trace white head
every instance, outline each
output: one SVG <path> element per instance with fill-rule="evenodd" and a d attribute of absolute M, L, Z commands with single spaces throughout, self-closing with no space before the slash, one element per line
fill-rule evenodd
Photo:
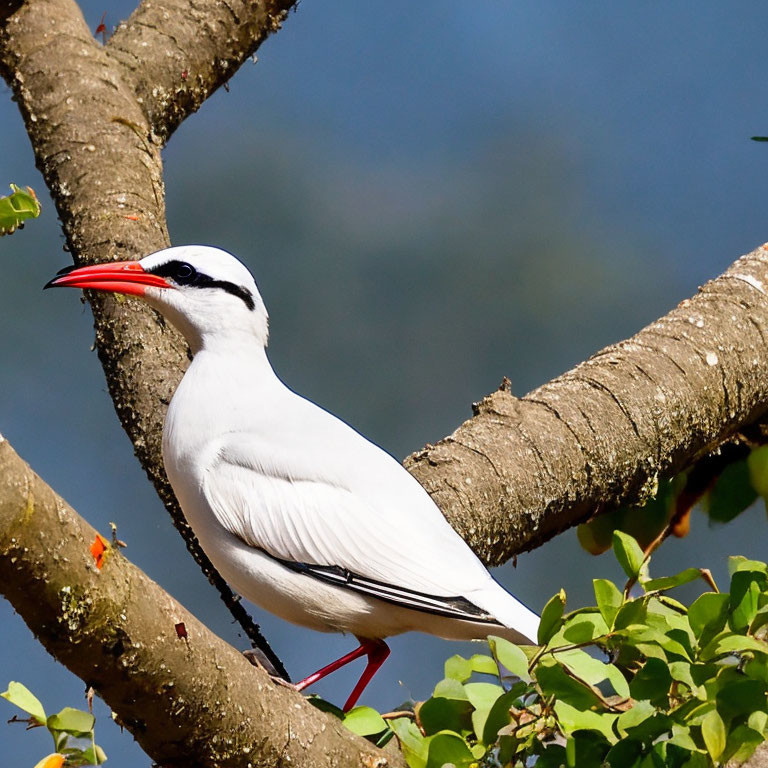
<path fill-rule="evenodd" d="M 63 269 L 46 287 L 68 286 L 126 293 L 140 296 L 161 313 L 182 332 L 193 352 L 213 344 L 238 343 L 257 343 L 265 348 L 268 338 L 268 315 L 251 273 L 237 258 L 220 249 L 200 244 L 167 248 L 145 257 L 137 262 L 115 262 L 80 268 Z"/>

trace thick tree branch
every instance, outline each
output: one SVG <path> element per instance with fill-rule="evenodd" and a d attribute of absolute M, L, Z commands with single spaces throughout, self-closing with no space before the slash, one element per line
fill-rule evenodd
<path fill-rule="evenodd" d="M 300 694 L 274 683 L 264 671 L 251 665 L 241 654 L 210 631 L 115 548 L 110 547 L 99 570 L 89 549 L 97 533 L 30 469 L 0 436 L 0 589 L 48 651 L 97 692 L 117 714 L 147 753 L 162 766 L 215 766 L 222 768 L 287 765 L 309 768 L 384 768 L 405 765 L 397 751 L 385 754 L 345 729 L 338 720 L 316 709 Z M 183 624 L 186 632 L 177 631 L 176 624 Z"/>
<path fill-rule="evenodd" d="M 118 258 L 137 258 L 170 245 L 166 228 L 160 148 L 130 83 L 121 78 L 125 71 L 114 63 L 92 36 L 73 0 L 30 0 L 0 26 L 0 73 L 12 88 L 30 136 L 36 160 L 54 200 L 75 262 L 92 263 Z M 98 355 L 108 375 L 108 387 L 119 417 L 135 448 L 136 454 L 170 512 L 189 549 L 254 643 L 258 644 L 281 675 L 286 672 L 245 611 L 202 552 L 184 519 L 162 469 L 161 434 L 165 408 L 187 364 L 187 350 L 180 336 L 143 303 L 126 302 L 109 295 L 93 293 L 89 297 L 94 313 Z"/>
<path fill-rule="evenodd" d="M 121 23 L 106 48 L 129 71 L 141 104 L 154 132 L 165 140 L 191 112 L 196 111 L 210 94 L 227 81 L 248 57 L 252 56 L 267 36 L 278 29 L 296 0 L 267 0 L 261 3 L 250 0 L 164 0 L 142 3 L 126 22 Z"/>
<path fill-rule="evenodd" d="M 434 498 L 449 519 L 487 563 L 500 563 L 516 553 L 536 546 L 601 509 L 643 500 L 653 491 L 659 476 L 678 471 L 763 415 L 768 405 L 768 248 L 764 246 L 736 261 L 725 274 L 702 287 L 697 295 L 628 340 L 605 349 L 567 373 L 518 400 L 502 389 L 476 404 L 476 415 L 439 443 L 409 457 L 406 464 Z"/>

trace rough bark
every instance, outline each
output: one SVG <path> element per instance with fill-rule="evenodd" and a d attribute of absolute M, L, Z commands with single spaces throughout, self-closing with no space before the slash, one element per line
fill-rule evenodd
<path fill-rule="evenodd" d="M 214 634 L 116 549 L 110 546 L 99 570 L 90 549 L 97 532 L 31 470 L 0 435 L 0 590 L 50 653 L 95 690 L 119 716 L 149 756 L 162 766 L 237 768 L 285 765 L 310 768 L 392 768 L 405 765 L 397 751 L 387 755 L 345 729 L 339 720 L 314 708 L 301 694 L 273 682 L 263 669 L 252 666 L 238 651 Z M 177 631 L 176 624 L 183 624 L 186 633 Z"/>
<path fill-rule="evenodd" d="M 133 48 L 150 51 L 137 32 L 147 13 L 163 15 L 165 5 L 151 2 L 149 11 L 140 8 L 122 28 L 120 61 L 94 39 L 73 0 L 30 0 L 0 26 L 0 72 L 11 87 L 24 119 L 38 166 L 53 197 L 74 261 L 80 264 L 139 257 L 168 246 L 158 126 L 150 121 L 147 102 L 140 96 L 143 84 L 135 78 L 136 62 L 143 57 L 134 51 L 134 71 L 125 62 Z M 252 640 L 262 649 L 278 672 L 287 678 L 284 668 L 200 548 L 185 521 L 163 471 L 161 452 L 161 434 L 165 408 L 187 364 L 187 350 L 180 336 L 144 304 L 89 291 L 95 322 L 97 349 L 118 416 L 133 443 L 137 455 L 194 556 Z M 242 10 L 254 39 L 239 55 L 246 56 L 277 24 L 277 9 L 265 14 L 258 3 L 249 3 Z M 219 23 L 217 28 L 222 35 L 222 57 L 230 39 L 240 40 L 229 26 Z M 211 92 L 216 86 L 216 72 L 208 71 L 209 82 L 197 86 Z M 163 38 L 154 39 L 153 59 L 163 56 Z M 180 104 L 176 116 L 190 105 L 183 92 L 175 94 Z M 171 20 L 178 20 L 178 8 L 164 28 L 165 35 L 175 36 Z M 179 35 L 192 49 L 191 30 Z M 224 3 L 211 3 L 211 12 L 228 8 Z M 260 35 L 253 25 L 262 23 Z"/>
<path fill-rule="evenodd" d="M 245 60 L 253 54 L 268 35 L 278 30 L 295 0 L 269 0 L 257 3 L 252 0 L 232 0 L 213 2 L 205 0 L 165 0 L 161 3 L 142 3 L 127 21 L 120 24 L 107 46 L 109 53 L 129 71 L 138 99 L 155 133 L 166 139 L 190 113 L 197 110 L 209 95 L 226 82 Z"/>

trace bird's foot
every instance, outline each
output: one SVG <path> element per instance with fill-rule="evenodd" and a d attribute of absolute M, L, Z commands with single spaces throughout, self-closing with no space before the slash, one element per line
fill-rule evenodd
<path fill-rule="evenodd" d="M 301 690 L 297 685 L 286 680 L 278 675 L 271 675 L 270 673 L 270 677 L 274 683 L 290 689 L 295 691 L 299 691 Z"/>
<path fill-rule="evenodd" d="M 256 647 L 242 652 L 243 656 L 253 665 L 264 669 L 273 679 L 278 678 L 282 679 L 274 666 L 262 651 Z"/>

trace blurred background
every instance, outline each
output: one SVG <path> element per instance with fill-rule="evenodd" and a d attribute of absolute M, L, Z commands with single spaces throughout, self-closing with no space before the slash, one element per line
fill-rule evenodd
<path fill-rule="evenodd" d="M 509 376 L 518 396 L 663 314 L 740 255 L 767 239 L 768 146 L 750 141 L 751 135 L 768 133 L 765 43 L 768 9 L 764 2 L 635 3 L 490 0 L 477 5 L 441 0 L 376 4 L 306 0 L 248 64 L 177 131 L 165 153 L 169 225 L 174 243 L 212 243 L 236 253 L 252 268 L 271 314 L 271 359 L 280 376 L 293 388 L 342 417 L 399 458 L 445 435 L 471 414 L 469 406 Z M 0 184 L 32 185 L 43 199 L 43 217 L 0 243 L 0 431 L 32 467 L 103 533 L 114 520 L 130 558 L 229 642 L 247 647 L 216 594 L 201 576 L 140 469 L 113 412 L 92 343 L 91 317 L 74 292 L 41 293 L 42 284 L 70 260 L 16 108 L 2 87 Z M 592 600 L 591 578 L 619 576 L 609 554 L 596 559 L 580 550 L 573 531 L 496 572 L 500 581 L 535 609 L 564 585 L 572 608 Z M 37 693 L 50 713 L 65 705 L 84 707 L 84 685 L 46 655 L 8 604 L 0 600 L 0 688 L 17 679 Z M 766 559 L 764 511 L 761 506 L 717 531 L 698 513 L 689 538 L 667 542 L 653 562 L 656 576 L 696 564 L 723 576 L 728 553 Z M 430 693 L 448 656 L 482 649 L 411 634 L 392 640 L 393 654 L 361 700 L 383 711 Z M 296 680 L 354 647 L 354 639 L 307 632 L 256 611 L 256 619 Z M 4 723 L 16 710 L 0 700 L 0 747 L 8 765 L 31 766 L 49 750 L 48 735 Z M 151 762 L 98 702 L 96 734 L 114 768 L 148 767 Z M 362 664 L 334 675 L 316 691 L 340 705 L 361 671 Z M 110 27 L 131 13 L 133 3 L 112 0 L 105 21 Z M 89 25 L 95 31 L 106 5 L 90 0 L 81 4 Z"/>

